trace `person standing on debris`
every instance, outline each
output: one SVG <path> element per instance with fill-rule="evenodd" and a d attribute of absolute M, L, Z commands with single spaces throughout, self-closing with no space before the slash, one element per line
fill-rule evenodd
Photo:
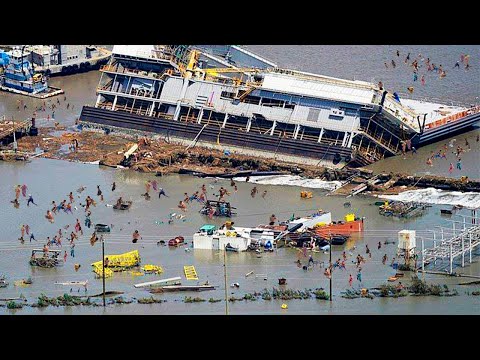
<path fill-rule="evenodd" d="M 277 220 L 276 216 L 273 213 L 270 217 L 269 222 L 270 220 L 269 225 L 273 226 Z"/>
<path fill-rule="evenodd" d="M 143 238 L 139 234 L 138 230 L 135 230 L 133 234 L 132 235 L 132 241 L 133 243 L 137 243 L 138 240 Z"/>
<path fill-rule="evenodd" d="M 31 194 L 29 194 L 29 197 L 27 202 L 27 206 L 29 206 L 30 203 L 32 203 L 37 206 L 38 206 L 34 201 L 34 200 Z"/>
<path fill-rule="evenodd" d="M 114 182 L 113 182 L 111 190 L 112 192 L 115 191 L 116 187 L 116 183 Z"/>

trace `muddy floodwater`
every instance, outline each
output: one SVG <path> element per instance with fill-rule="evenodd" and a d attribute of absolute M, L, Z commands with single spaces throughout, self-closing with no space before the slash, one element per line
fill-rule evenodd
<path fill-rule="evenodd" d="M 205 223 L 221 224 L 222 220 L 211 220 L 197 212 L 202 206 L 198 203 L 189 204 L 186 217 L 168 225 L 169 213 L 179 213 L 177 205 L 185 192 L 192 193 L 206 183 L 209 196 L 217 193 L 221 185 L 232 191 L 228 199 L 238 212 L 233 220 L 237 226 L 252 226 L 267 222 L 272 212 L 280 219 L 309 214 L 319 209 L 331 211 L 334 219 L 341 219 L 349 211 L 365 218 L 365 233 L 353 236 L 344 246 L 335 246 L 332 255 L 334 260 L 340 257 L 343 250 L 353 253 L 346 262 L 346 270 L 335 270 L 333 280 L 333 303 L 317 299 L 288 301 L 288 310 L 281 310 L 281 301 L 272 300 L 242 301 L 229 304 L 229 314 L 276 314 L 284 312 L 291 314 L 333 313 L 338 314 L 384 314 L 425 313 L 472 314 L 479 313 L 480 298 L 465 294 L 480 286 L 458 286 L 457 284 L 471 279 L 427 275 L 425 280 L 448 285 L 458 289 L 460 295 L 452 297 L 409 297 L 394 299 L 343 299 L 340 293 L 348 288 L 348 274 L 356 275 L 356 269 L 352 261 L 357 252 L 365 256 L 365 243 L 373 251 L 363 268 L 362 286 L 354 280 L 353 288 L 380 286 L 396 271 L 389 265 L 397 245 L 384 245 L 378 251 L 377 244 L 386 240 L 397 240 L 397 231 L 405 229 L 417 230 L 417 236 L 422 236 L 436 225 L 448 226 L 448 220 L 440 215 L 441 205 L 433 205 L 423 217 L 407 220 L 381 217 L 373 203 L 379 199 L 368 197 L 357 197 L 348 199 L 352 207 L 345 208 L 346 198 L 330 196 L 323 189 L 310 189 L 313 193 L 313 199 L 300 199 L 299 192 L 303 189 L 297 186 L 257 185 L 259 193 L 254 199 L 249 195 L 253 184 L 237 181 L 238 193 L 234 192 L 227 180 L 202 179 L 186 175 L 172 175 L 161 177 L 85 164 L 73 163 L 57 160 L 35 159 L 30 163 L 0 163 L 2 182 L 0 189 L 1 208 L 0 229 L 0 273 L 6 275 L 10 285 L 0 289 L 0 298 L 13 298 L 22 294 L 32 303 L 43 293 L 51 297 L 70 292 L 70 287 L 54 284 L 58 282 L 89 280 L 88 295 L 102 292 L 102 279 L 95 279 L 90 264 L 101 259 L 101 247 L 99 243 L 91 246 L 88 239 L 93 230 L 84 228 L 84 234 L 76 243 L 74 259 L 68 256 L 65 265 L 52 269 L 32 268 L 28 262 L 32 248 L 37 248 L 64 226 L 70 225 L 69 234 L 77 218 L 84 224 L 84 210 L 80 205 L 88 194 L 98 200 L 95 186 L 100 185 L 104 195 L 104 202 L 98 201 L 92 212 L 92 223 L 113 224 L 112 232 L 106 235 L 106 254 L 116 254 L 139 249 L 142 264 L 161 265 L 165 271 L 162 275 L 135 276 L 130 272 L 116 273 L 106 280 L 107 291 L 123 291 L 125 298 L 139 298 L 151 296 L 146 290 L 133 288 L 135 283 L 179 276 L 184 280 L 183 265 L 194 265 L 200 281 L 218 286 L 217 290 L 198 293 L 171 293 L 153 296 L 167 301 L 160 304 L 109 305 L 106 309 L 95 307 L 50 307 L 42 309 L 27 307 L 16 311 L 17 314 L 77 314 L 98 313 L 117 314 L 222 314 L 226 312 L 224 302 L 210 303 L 183 303 L 184 296 L 197 296 L 207 299 L 224 299 L 223 252 L 191 249 L 193 233 Z M 228 294 L 239 298 L 247 293 L 278 287 L 278 278 L 287 278 L 287 288 L 299 290 L 321 288 L 328 289 L 328 280 L 323 274 L 323 269 L 316 265 L 313 270 L 305 271 L 294 263 L 298 259 L 297 249 L 283 248 L 273 253 L 263 253 L 260 259 L 253 253 L 226 253 Z M 67 197 L 70 191 L 74 191 L 76 208 L 72 214 L 58 213 L 52 225 L 43 217 L 52 200 L 58 203 Z M 26 184 L 37 205 L 26 206 L 26 199 L 22 197 L 18 210 L 11 203 L 15 184 Z M 145 182 L 154 178 L 170 197 L 159 199 L 156 192 L 148 202 L 141 195 L 145 190 Z M 175 248 L 157 245 L 158 240 L 166 240 L 179 235 L 186 237 L 187 246 Z M 130 211 L 115 211 L 109 206 L 120 196 L 134 201 Z M 38 242 L 19 242 L 21 224 L 28 224 Z M 474 263 L 458 271 L 467 274 L 479 274 L 478 258 L 474 258 Z M 27 286 L 14 286 L 14 281 L 31 277 L 34 284 Z M 136 245 L 131 242 L 131 234 L 138 229 L 143 237 Z M 328 261 L 328 254 L 313 253 L 315 261 Z M 382 265 L 381 258 L 386 253 L 389 258 L 387 265 Z M 82 185 L 86 187 L 79 198 L 76 190 Z M 111 193 L 111 184 L 115 181 L 117 185 L 115 192 Z M 0 307 L 2 314 L 15 311 Z M 240 283 L 240 288 L 231 288 L 230 283 Z M 76 262 L 81 265 L 77 273 L 73 268 Z M 195 284 L 198 282 L 182 280 L 182 284 Z M 69 251 L 69 246 L 64 244 L 61 250 Z M 246 279 L 245 274 L 251 271 L 255 273 Z M 260 195 L 267 189 L 265 199 Z M 79 294 L 75 288 L 71 294 Z M 306 264 L 307 258 L 300 258 Z"/>

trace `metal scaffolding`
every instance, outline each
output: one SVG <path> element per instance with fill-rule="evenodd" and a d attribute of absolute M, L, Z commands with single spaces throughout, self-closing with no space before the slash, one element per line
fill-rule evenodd
<path fill-rule="evenodd" d="M 456 215 L 463 218 L 463 221 L 449 220 L 452 224 L 452 228 L 438 227 L 440 231 L 432 230 L 433 238 L 421 238 L 421 270 L 425 271 L 425 266 L 431 263 L 436 264 L 438 260 L 444 261 L 448 259 L 449 264 L 448 273 L 453 275 L 453 264 L 456 257 L 461 257 L 461 267 L 465 267 L 465 257 L 468 256 L 468 262 L 472 263 L 472 253 L 474 249 L 480 245 L 480 219 L 476 216 L 476 212 L 474 209 L 471 214 L 474 216 Z M 431 242 L 432 247 L 425 247 L 425 241 Z"/>

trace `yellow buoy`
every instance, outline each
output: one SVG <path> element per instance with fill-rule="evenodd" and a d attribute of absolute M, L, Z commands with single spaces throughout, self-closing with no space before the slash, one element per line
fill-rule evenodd
<path fill-rule="evenodd" d="M 288 308 L 287 304 L 283 303 L 281 306 L 282 309 L 288 309 Z"/>

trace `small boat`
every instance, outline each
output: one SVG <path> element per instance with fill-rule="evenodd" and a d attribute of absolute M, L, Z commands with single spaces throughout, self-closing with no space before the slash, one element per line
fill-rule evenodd
<path fill-rule="evenodd" d="M 453 211 L 448 209 L 442 209 L 440 210 L 441 214 L 446 215 L 452 215 L 453 213 Z"/>
<path fill-rule="evenodd" d="M 332 245 L 344 245 L 346 241 L 349 237 L 348 236 L 344 236 L 339 234 L 336 234 L 332 236 Z"/>
<path fill-rule="evenodd" d="M 238 248 L 234 247 L 229 243 L 225 246 L 225 251 L 238 252 Z"/>
<path fill-rule="evenodd" d="M 347 235 L 354 232 L 362 232 L 364 229 L 364 219 L 356 217 L 355 214 L 347 214 L 345 217 L 345 221 L 334 221 L 329 224 L 314 227 L 314 230 L 317 235 L 323 236 L 327 236 L 330 234 L 338 234 Z"/>
<path fill-rule="evenodd" d="M 120 204 L 117 204 L 113 205 L 113 209 L 118 210 L 126 210 L 130 209 L 131 205 L 132 205 L 132 201 L 125 201 Z"/>
<path fill-rule="evenodd" d="M 95 227 L 95 231 L 101 233 L 110 232 L 111 230 L 109 226 L 105 224 L 96 224 Z"/>

